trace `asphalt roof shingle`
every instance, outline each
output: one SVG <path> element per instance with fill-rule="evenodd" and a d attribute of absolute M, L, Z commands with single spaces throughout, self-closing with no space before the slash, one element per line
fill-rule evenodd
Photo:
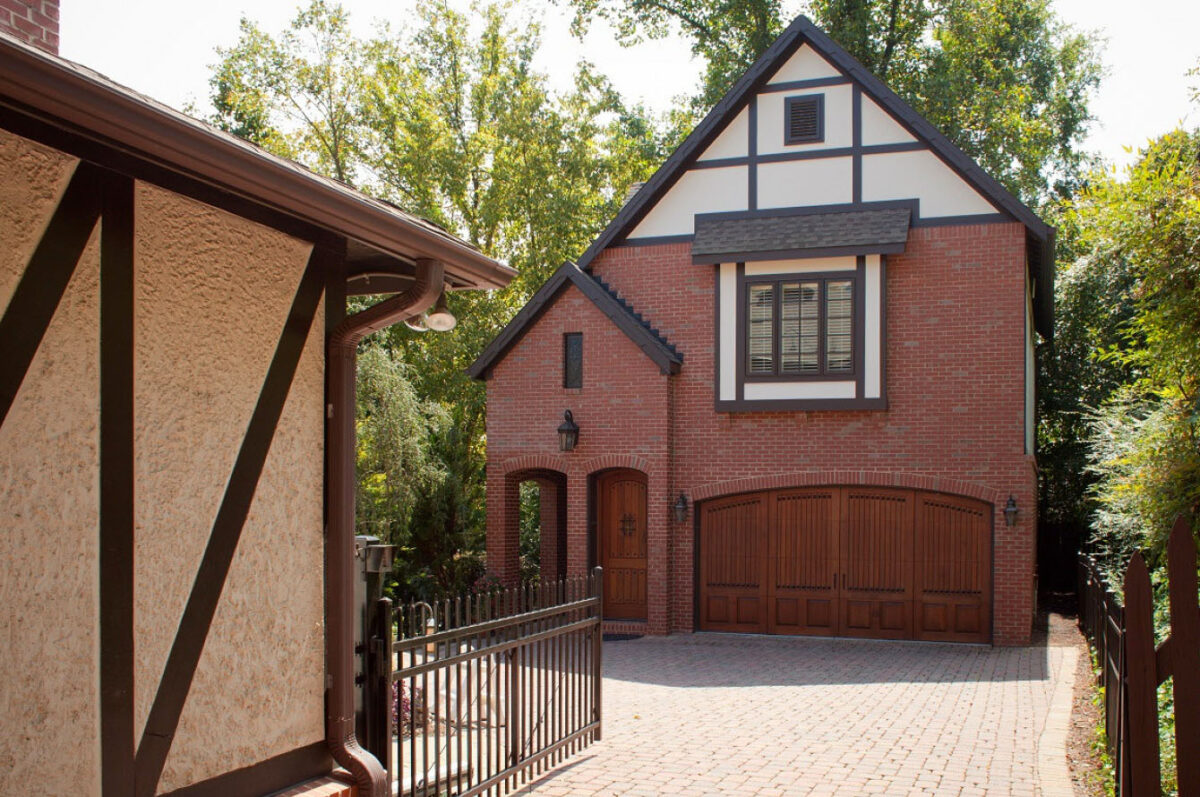
<path fill-rule="evenodd" d="M 756 254 L 762 258 L 785 253 L 803 254 L 806 250 L 827 252 L 831 250 L 854 250 L 860 254 L 902 251 L 907 238 L 911 215 L 909 207 L 813 214 L 775 215 L 744 218 L 734 217 L 697 217 L 692 252 L 694 262 L 720 262 L 724 256 L 735 255 L 740 259 L 753 259 Z"/>

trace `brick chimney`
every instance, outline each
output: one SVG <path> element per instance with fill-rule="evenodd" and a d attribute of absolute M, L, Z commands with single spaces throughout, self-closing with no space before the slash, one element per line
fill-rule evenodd
<path fill-rule="evenodd" d="M 59 47 L 59 0 L 0 0 L 0 31 L 32 44 L 53 54 L 57 54 Z"/>

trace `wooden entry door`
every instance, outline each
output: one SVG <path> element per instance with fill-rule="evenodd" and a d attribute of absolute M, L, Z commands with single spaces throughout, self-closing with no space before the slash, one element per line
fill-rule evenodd
<path fill-rule="evenodd" d="M 620 470 L 602 474 L 597 481 L 597 530 L 599 546 L 599 559 L 604 575 L 604 618 L 645 620 L 647 607 L 647 536 L 646 477 L 638 471 Z"/>

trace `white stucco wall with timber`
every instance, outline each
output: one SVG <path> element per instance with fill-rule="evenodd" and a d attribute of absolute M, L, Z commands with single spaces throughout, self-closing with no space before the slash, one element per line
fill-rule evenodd
<path fill-rule="evenodd" d="M 7 732 L 0 734 L 0 793 L 99 795 L 99 663 L 97 538 L 99 487 L 99 228 L 93 234 L 0 430 L 0 526 L 4 555 L 0 557 L 0 667 L 6 676 L 0 706 Z M 0 130 L 0 273 L 0 312 L 6 311 L 27 264 L 74 171 L 77 160 L 62 153 Z"/>
<path fill-rule="evenodd" d="M 146 183 L 135 185 L 135 437 L 135 737 L 140 737 L 233 464 L 309 255 L 310 244 Z M 100 794 L 98 534 L 99 500 L 99 225 L 89 243 L 0 430 L 0 520 L 6 555 L 0 558 L 0 665 L 8 678 L 0 707 L 10 731 L 0 738 L 0 793 L 25 793 L 31 784 L 46 794 Z M 161 794 L 322 740 L 323 736 L 323 497 L 324 315 L 319 308 L 269 452 L 159 785 Z M 5 310 L 76 165 L 73 157 L 0 130 L 0 311 Z"/>

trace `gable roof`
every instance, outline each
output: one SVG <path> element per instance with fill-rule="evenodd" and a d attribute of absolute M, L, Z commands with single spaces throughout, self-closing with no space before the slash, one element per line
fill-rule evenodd
<path fill-rule="evenodd" d="M 916 137 L 923 140 L 938 157 L 996 206 L 1026 227 L 1029 235 L 1037 244 L 1033 266 L 1037 281 L 1035 296 L 1035 315 L 1039 332 L 1048 339 L 1052 336 L 1054 247 L 1055 231 L 876 77 L 802 14 L 785 30 L 743 75 L 645 184 L 625 205 L 579 259 L 579 266 L 584 269 L 607 247 L 618 242 L 648 213 L 775 71 L 805 42 L 860 86 L 863 92 L 891 114 Z"/>
<path fill-rule="evenodd" d="M 530 326 L 545 312 L 568 285 L 574 285 L 659 367 L 663 374 L 677 373 L 682 362 L 682 355 L 655 329 L 623 299 L 601 280 L 584 272 L 574 263 L 568 262 L 561 265 L 466 371 L 474 378 L 486 379 L 491 368 L 519 341 Z"/>
<path fill-rule="evenodd" d="M 233 135 L 199 121 L 113 81 L 98 72 L 0 33 L 0 113 L 26 116 L 179 175 L 191 178 L 363 244 L 366 250 L 405 260 L 424 256 L 444 262 L 448 278 L 462 287 L 503 288 L 517 273 L 436 224 L 267 151 Z"/>
<path fill-rule="evenodd" d="M 752 216 L 739 212 L 695 215 L 695 236 L 691 248 L 694 265 L 736 261 L 771 260 L 799 256 L 828 256 L 841 254 L 894 253 L 902 252 L 906 243 L 912 211 L 910 206 L 815 213 L 797 209 Z"/>

